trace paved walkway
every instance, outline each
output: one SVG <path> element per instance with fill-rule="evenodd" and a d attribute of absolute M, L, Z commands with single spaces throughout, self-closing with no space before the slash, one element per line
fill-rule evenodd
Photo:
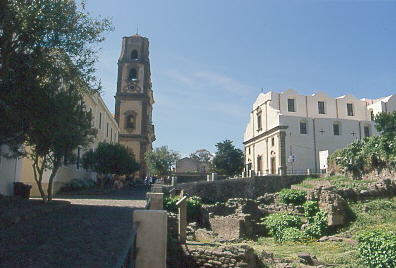
<path fill-rule="evenodd" d="M 61 195 L 56 197 L 55 200 L 62 200 L 71 202 L 73 204 L 82 205 L 105 206 L 123 207 L 138 208 L 144 208 L 146 204 L 146 189 L 144 185 L 139 185 L 135 188 L 131 189 L 113 190 L 104 194 L 98 195 L 93 194 L 73 195 Z"/>
<path fill-rule="evenodd" d="M 28 219 L 3 229 L 0 233 L 0 267 L 27 268 L 62 267 L 113 268 L 119 258 L 119 254 L 126 246 L 128 240 L 132 233 L 132 217 L 134 208 L 142 208 L 145 204 L 145 191 L 143 187 L 132 190 L 126 190 L 108 193 L 102 196 L 96 195 L 62 196 L 61 200 L 66 200 L 73 203 L 69 206 L 56 210 L 47 214 Z"/>

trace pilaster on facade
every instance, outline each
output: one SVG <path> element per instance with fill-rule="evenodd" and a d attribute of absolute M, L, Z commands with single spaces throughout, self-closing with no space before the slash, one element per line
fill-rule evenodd
<path fill-rule="evenodd" d="M 149 43 L 148 39 L 139 35 L 132 36 L 123 38 L 121 53 L 118 62 L 118 69 L 117 92 L 115 98 L 116 102 L 115 109 L 115 116 L 120 128 L 119 142 L 124 145 L 134 154 L 137 161 L 141 163 L 144 168 L 144 153 L 152 149 L 152 143 L 155 139 L 154 127 L 152 123 L 152 113 L 154 101 L 152 87 L 150 66 L 149 53 Z M 145 176 L 148 170 L 144 169 L 140 172 L 140 176 Z"/>
<path fill-rule="evenodd" d="M 325 92 L 319 92 L 310 96 L 300 95 L 295 90 L 288 90 L 281 93 L 273 92 L 261 93 L 253 104 L 249 121 L 244 134 L 244 142 L 246 155 L 245 162 L 245 171 L 252 170 L 266 174 L 280 173 L 280 170 L 289 172 L 297 170 L 319 170 L 320 154 L 325 151 L 330 154 L 337 149 L 345 147 L 354 140 L 378 134 L 373 121 L 376 114 L 383 112 L 396 111 L 396 94 L 375 100 L 359 99 L 351 95 L 346 95 L 336 98 L 329 97 Z"/>

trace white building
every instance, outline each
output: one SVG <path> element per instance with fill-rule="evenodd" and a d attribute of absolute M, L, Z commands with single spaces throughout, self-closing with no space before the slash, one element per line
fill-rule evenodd
<path fill-rule="evenodd" d="M 103 142 L 114 143 L 118 142 L 119 127 L 113 116 L 108 109 L 102 99 L 99 95 L 86 95 L 84 98 L 85 105 L 87 110 L 91 111 L 92 115 L 92 124 L 97 130 L 97 134 L 93 143 L 87 148 L 76 149 L 76 163 L 62 166 L 58 171 L 54 181 L 54 192 L 58 191 L 64 184 L 76 178 L 92 178 L 95 174 L 82 168 L 81 165 L 81 157 L 85 151 L 91 148 L 96 148 L 99 142 Z M 31 160 L 26 158 L 10 159 L 0 156 L 0 193 L 6 195 L 13 195 L 13 182 L 21 182 L 32 185 L 31 196 L 38 196 L 40 195 L 34 178 Z M 46 170 L 44 174 L 43 185 L 44 190 L 46 191 L 50 174 L 50 170 Z M 3 145 L 2 148 L 2 153 L 6 151 L 7 147 Z"/>
<path fill-rule="evenodd" d="M 245 156 L 245 171 L 253 170 L 256 174 L 279 174 L 283 172 L 292 173 L 306 173 L 308 168 L 312 173 L 327 168 L 327 156 L 337 149 L 345 147 L 354 140 L 377 134 L 373 120 L 374 116 L 381 112 L 390 112 L 396 110 L 396 95 L 374 100 L 362 99 L 360 100 L 350 94 L 336 98 L 329 97 L 323 91 L 309 96 L 300 95 L 295 91 L 291 89 L 281 93 L 271 92 L 259 94 L 253 105 L 249 121 L 244 134 Z"/>

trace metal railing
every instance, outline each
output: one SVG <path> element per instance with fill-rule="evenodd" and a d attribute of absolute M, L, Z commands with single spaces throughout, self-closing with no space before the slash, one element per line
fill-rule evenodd
<path fill-rule="evenodd" d="M 115 268 L 135 268 L 136 260 L 136 255 L 137 251 L 136 250 L 136 245 L 137 229 L 138 228 L 134 227 L 132 234 L 127 242 L 127 245 L 122 251 L 116 265 L 115 264 Z"/>

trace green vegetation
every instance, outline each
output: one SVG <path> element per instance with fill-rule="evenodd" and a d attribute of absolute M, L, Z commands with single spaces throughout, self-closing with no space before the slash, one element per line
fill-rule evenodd
<path fill-rule="evenodd" d="M 82 103 L 83 95 L 99 92 L 99 83 L 95 80 L 96 44 L 102 41 L 104 32 L 111 29 L 109 21 L 105 19 L 94 19 L 85 11 L 84 2 L 78 4 L 74 1 L 65 0 L 53 1 L 38 0 L 32 1 L 12 0 L 0 1 L 0 29 L 1 33 L 0 44 L 0 57 L 1 61 L 0 72 L 0 143 L 9 145 L 14 154 L 32 159 L 33 176 L 44 202 L 52 200 L 53 181 L 63 162 L 64 157 L 70 156 L 77 148 L 86 146 L 91 140 L 95 133 L 91 126 L 91 114 L 86 111 Z M 42 186 L 44 170 L 50 170 L 47 193 Z"/>
<path fill-rule="evenodd" d="M 302 183 L 295 185 L 299 188 L 308 189 L 313 189 L 317 187 L 318 186 L 333 186 L 338 189 L 345 188 L 353 188 L 359 190 L 367 190 L 368 186 L 373 181 L 365 180 L 353 180 L 347 177 L 343 176 L 328 176 L 330 177 L 314 178 L 306 178 Z"/>
<path fill-rule="evenodd" d="M 176 165 L 176 161 L 181 158 L 180 157 L 179 153 L 175 152 L 176 151 L 169 150 L 167 146 L 163 146 L 154 149 L 153 151 L 149 151 L 145 153 L 145 161 L 147 165 L 151 175 L 155 175 L 161 177 L 168 176 L 171 172 L 172 166 Z"/>
<path fill-rule="evenodd" d="M 314 217 L 319 211 L 318 201 L 308 201 L 306 202 L 305 202 L 303 206 L 304 208 L 304 213 L 305 217 L 310 218 Z"/>
<path fill-rule="evenodd" d="M 364 263 L 373 268 L 392 268 L 396 267 L 396 232 L 386 232 L 378 230 L 373 230 L 360 233 L 358 237 L 359 245 L 359 252 L 362 259 Z"/>
<path fill-rule="evenodd" d="M 306 200 L 306 191 L 299 190 L 295 189 L 282 189 L 279 193 L 280 201 L 283 203 L 287 204 L 302 205 Z"/>
<path fill-rule="evenodd" d="M 294 215 L 286 212 L 274 213 L 265 218 L 263 222 L 268 230 L 270 235 L 274 237 L 275 241 L 282 243 L 287 241 L 292 242 L 299 242 L 311 240 L 314 238 L 318 238 L 326 234 L 328 230 L 327 223 L 327 213 L 319 208 L 317 201 L 309 201 L 304 204 L 304 212 L 305 218 L 300 215 Z M 304 221 L 306 223 L 302 229 Z"/>
<path fill-rule="evenodd" d="M 338 230 L 337 235 L 341 236 L 350 237 L 341 242 L 330 242 L 332 241 L 320 242 L 306 239 L 308 226 L 304 230 L 304 239 L 298 239 L 301 235 L 298 229 L 290 230 L 286 226 L 283 231 L 286 233 L 283 237 L 284 241 L 280 244 L 276 237 L 262 237 L 255 241 L 250 241 L 247 243 L 258 252 L 263 250 L 267 252 L 273 252 L 275 258 L 280 258 L 298 262 L 298 253 L 307 252 L 317 257 L 319 261 L 337 267 L 346 268 L 381 267 L 395 267 L 395 265 L 392 261 L 396 260 L 395 255 L 396 241 L 395 237 L 396 231 L 396 197 L 389 199 L 378 199 L 367 202 L 358 202 L 349 204 L 351 208 L 352 212 L 355 216 L 355 220 L 348 225 Z M 311 216 L 316 209 L 316 203 L 311 201 L 304 203 L 305 212 L 305 216 Z M 317 218 L 324 218 L 323 214 L 317 212 Z M 277 226 L 281 226 L 286 223 L 277 223 Z M 308 222 L 314 220 L 313 218 L 307 218 Z M 281 219 L 281 216 L 272 216 Z M 294 219 L 293 222 L 298 222 L 298 219 Z M 385 263 L 392 263 L 387 266 Z M 317 219 L 317 223 L 322 221 Z"/>
<path fill-rule="evenodd" d="M 242 151 L 234 146 L 230 140 L 226 140 L 216 144 L 217 150 L 213 159 L 214 170 L 220 174 L 229 175 L 234 175 L 238 174 L 243 171 L 244 161 L 244 155 Z"/>
<path fill-rule="evenodd" d="M 120 144 L 99 143 L 98 148 L 94 151 L 90 150 L 83 155 L 82 159 L 82 163 L 84 168 L 93 170 L 99 174 L 104 175 L 112 174 L 121 175 L 128 175 L 132 174 L 140 169 L 140 165 L 136 162 L 133 155 L 129 153 L 127 148 Z M 102 178 L 101 185 L 103 188 L 104 181 Z"/>
<path fill-rule="evenodd" d="M 263 222 L 268 230 L 270 235 L 274 237 L 277 242 L 281 242 L 288 241 L 288 238 L 296 238 L 296 233 L 298 236 L 298 232 L 303 224 L 301 217 L 284 212 L 276 213 L 272 214 L 265 218 Z M 294 229 L 296 230 L 289 230 Z"/>
<path fill-rule="evenodd" d="M 73 179 L 73 180 L 65 184 L 61 189 L 62 192 L 69 192 L 74 191 L 83 190 L 95 187 L 96 186 L 96 182 L 94 180 L 88 179 Z"/>
<path fill-rule="evenodd" d="M 328 230 L 327 221 L 327 213 L 322 210 L 318 210 L 317 213 L 312 216 L 308 217 L 307 216 L 307 220 L 308 224 L 304 230 L 304 234 L 305 234 L 307 238 L 319 238 L 326 234 Z"/>
<path fill-rule="evenodd" d="M 202 202 L 201 198 L 196 196 L 192 196 L 187 199 L 187 218 L 188 222 L 197 222 L 201 215 Z M 172 198 L 173 197 L 166 196 L 164 199 L 163 203 L 164 209 L 168 211 L 169 212 L 177 213 L 178 209 L 176 204 L 179 200 L 181 198 L 177 196 Z"/>
<path fill-rule="evenodd" d="M 354 179 L 360 179 L 363 175 L 374 171 L 378 174 L 382 172 L 385 169 L 391 171 L 396 169 L 396 111 L 389 113 L 382 113 L 376 116 L 375 120 L 377 130 L 383 135 L 368 137 L 361 140 L 356 140 L 343 149 L 338 150 L 329 156 L 329 166 L 335 166 L 341 169 L 346 174 L 351 174 Z"/>
<path fill-rule="evenodd" d="M 349 205 L 356 219 L 347 226 L 340 231 L 345 232 L 356 233 L 367 230 L 374 230 L 379 229 L 385 231 L 391 231 L 396 232 L 396 199 L 395 197 L 391 199 L 380 199 L 372 200 L 366 203 L 358 202 L 354 203 L 350 203 Z"/>

